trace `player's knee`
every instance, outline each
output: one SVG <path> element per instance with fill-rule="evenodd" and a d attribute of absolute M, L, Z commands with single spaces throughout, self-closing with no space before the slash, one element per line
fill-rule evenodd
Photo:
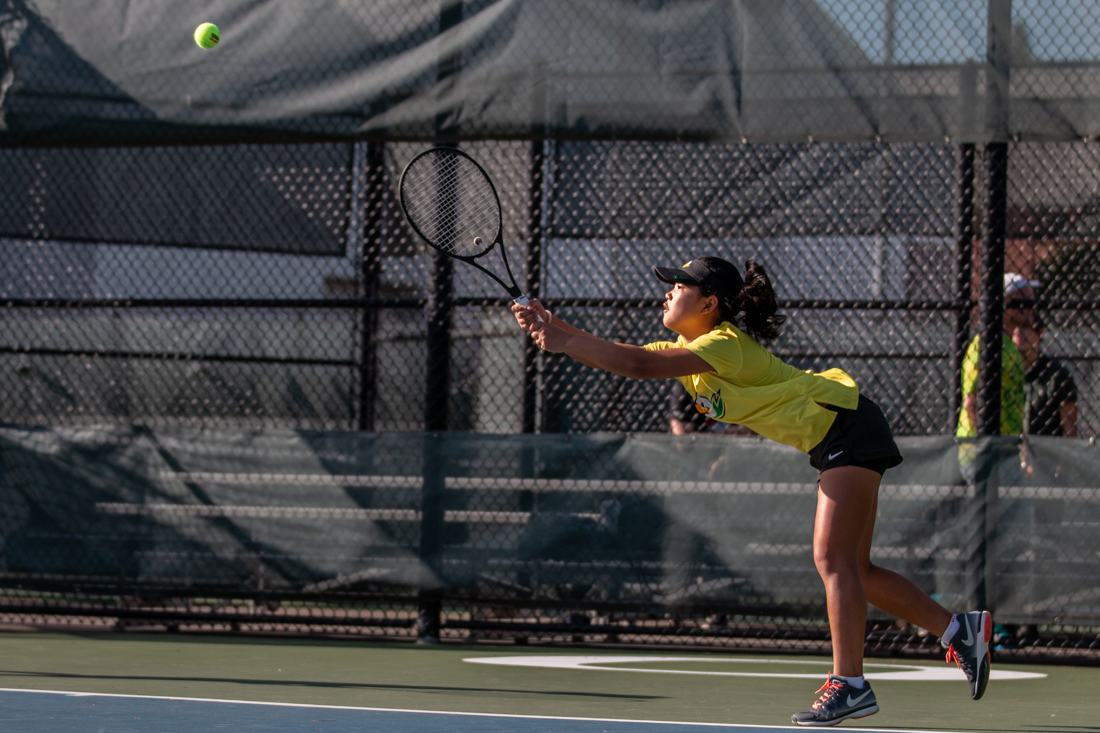
<path fill-rule="evenodd" d="M 814 561 L 819 573 L 823 577 L 843 575 L 860 575 L 860 569 L 855 554 L 846 548 L 831 546 L 825 543 L 815 542 L 814 547 Z"/>

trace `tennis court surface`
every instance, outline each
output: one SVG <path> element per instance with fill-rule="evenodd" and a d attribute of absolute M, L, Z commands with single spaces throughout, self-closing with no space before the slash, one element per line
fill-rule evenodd
<path fill-rule="evenodd" d="M 790 714 L 809 705 L 829 666 L 824 657 L 606 650 L 474 645 L 420 647 L 404 643 L 367 643 L 347 640 L 118 633 L 59 634 L 10 631 L 0 633 L 0 730 L 36 732 L 206 731 L 210 730 L 404 733 L 422 731 L 556 733 L 759 731 L 790 727 Z M 870 659 L 867 669 L 883 712 L 845 727 L 886 730 L 1083 732 L 1100 730 L 1100 668 L 997 664 L 986 698 L 974 703 L 953 669 L 935 661 Z"/>

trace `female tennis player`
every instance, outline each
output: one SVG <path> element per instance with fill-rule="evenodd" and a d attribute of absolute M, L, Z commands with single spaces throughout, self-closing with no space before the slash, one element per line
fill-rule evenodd
<path fill-rule="evenodd" d="M 890 614 L 937 634 L 952 660 L 965 672 L 973 700 L 982 697 L 988 681 L 993 622 L 988 611 L 952 614 L 899 574 L 871 564 L 870 555 L 879 486 L 884 472 L 903 461 L 880 407 L 860 393 L 852 377 L 837 368 L 818 374 L 796 370 L 764 348 L 778 337 L 785 316 L 778 315 L 774 289 L 763 267 L 750 258 L 743 279 L 736 265 L 716 257 L 701 257 L 679 268 L 654 267 L 655 277 L 671 286 L 663 303 L 663 325 L 679 335 L 676 342 L 655 342 L 642 347 L 605 341 L 555 318 L 537 301 L 511 307 L 521 327 L 546 351 L 566 354 L 588 366 L 636 379 L 679 378 L 694 399 L 698 408 L 716 420 L 744 425 L 764 436 L 808 453 L 810 464 L 818 470 L 818 495 L 813 545 L 815 564 L 825 585 L 833 651 L 833 669 L 810 710 L 792 715 L 798 725 L 834 725 L 846 719 L 866 717 L 878 711 L 877 701 L 862 672 L 868 602 Z"/>

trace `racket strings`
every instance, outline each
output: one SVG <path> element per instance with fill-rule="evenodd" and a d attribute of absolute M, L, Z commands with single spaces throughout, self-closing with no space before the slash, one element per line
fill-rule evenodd
<path fill-rule="evenodd" d="M 479 168 L 461 156 L 443 152 L 433 155 L 427 155 L 415 162 L 416 169 L 406 174 L 402 194 L 410 220 L 434 246 L 459 256 L 476 256 L 484 253 L 493 245 L 500 228 L 500 211 L 496 196 L 489 181 Z M 481 244 L 475 244 L 475 237 L 481 237 Z"/>

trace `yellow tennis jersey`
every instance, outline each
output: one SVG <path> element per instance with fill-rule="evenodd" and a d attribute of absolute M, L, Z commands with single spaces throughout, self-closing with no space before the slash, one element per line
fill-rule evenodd
<path fill-rule="evenodd" d="M 806 454 L 823 439 L 834 421 L 836 413 L 821 406 L 825 404 L 852 410 L 857 406 L 859 391 L 854 379 L 838 368 L 817 374 L 798 370 L 782 361 L 729 321 L 723 323 L 688 344 L 682 336 L 675 342 L 657 342 L 644 345 L 647 350 L 686 348 L 707 362 L 714 371 L 679 378 L 693 398 L 699 411 L 718 421 L 745 425 L 763 436 L 794 447 Z"/>

